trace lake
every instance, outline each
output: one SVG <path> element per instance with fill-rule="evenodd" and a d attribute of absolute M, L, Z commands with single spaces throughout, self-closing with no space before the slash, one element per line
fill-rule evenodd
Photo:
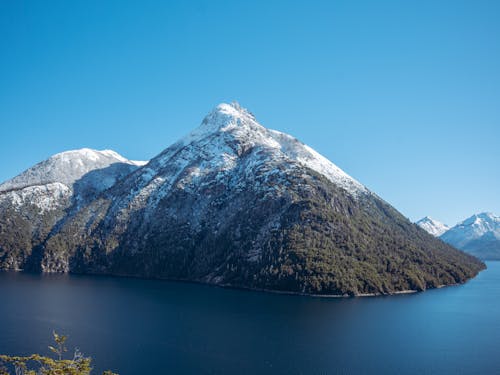
<path fill-rule="evenodd" d="M 96 370 L 111 369 L 122 374 L 261 374 L 266 373 L 291 374 L 500 374 L 500 262 L 488 262 L 488 269 L 467 284 L 409 295 L 339 299 L 285 295 L 219 288 L 195 284 L 122 278 L 66 275 L 33 275 L 17 273 L 0 273 L 0 353 L 13 354 L 48 353 L 52 329 L 69 336 L 68 348 L 78 347 L 85 354 L 93 357 Z"/>

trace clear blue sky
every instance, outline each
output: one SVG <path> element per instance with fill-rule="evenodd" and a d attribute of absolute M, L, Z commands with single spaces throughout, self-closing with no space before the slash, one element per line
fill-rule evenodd
<path fill-rule="evenodd" d="M 56 152 L 83 147 L 100 149 L 111 148 L 131 159 L 149 159 L 198 125 L 206 113 L 219 102 L 236 100 L 252 111 L 265 126 L 290 133 L 316 149 L 415 221 L 426 214 L 451 224 L 478 211 L 500 211 L 500 1 L 457 0 L 423 1 L 171 1 L 63 1 L 0 1 L 0 180 L 5 180 Z"/>

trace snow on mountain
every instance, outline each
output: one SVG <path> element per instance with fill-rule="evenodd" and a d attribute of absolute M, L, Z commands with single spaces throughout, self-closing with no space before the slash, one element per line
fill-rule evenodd
<path fill-rule="evenodd" d="M 247 174 L 270 162 L 274 166 L 280 166 L 280 168 L 269 168 L 265 172 L 270 178 L 279 174 L 283 176 L 289 171 L 299 166 L 307 167 L 323 175 L 331 181 L 354 195 L 369 192 L 366 188 L 320 154 L 291 136 L 277 131 L 267 129 L 258 123 L 253 115 L 237 103 L 223 104 L 217 106 L 203 121 L 199 127 L 155 158 L 142 171 L 142 183 L 139 189 L 145 189 L 142 193 L 132 193 L 143 198 L 149 197 L 149 191 L 158 190 L 162 196 L 177 183 L 187 189 L 206 174 L 216 173 L 216 179 L 227 175 L 244 159 Z M 233 188 L 239 189 L 235 180 Z M 168 165 L 168 171 L 162 170 Z"/>
<path fill-rule="evenodd" d="M 466 250 L 468 249 L 470 244 L 474 241 L 475 247 L 480 247 L 478 240 L 484 237 L 490 243 L 493 237 L 498 240 L 500 246 L 500 217 L 490 213 L 480 213 L 470 217 L 453 227 L 442 235 L 441 239 L 449 243 L 458 248 Z"/>
<path fill-rule="evenodd" d="M 291 136 L 262 127 L 250 112 L 233 103 L 218 105 L 195 130 L 144 165 L 130 161 L 110 151 L 81 150 L 56 155 L 0 186 L 0 268 L 58 272 L 100 273 L 199 281 L 213 284 L 317 294 L 351 295 L 386 294 L 407 290 L 419 290 L 462 282 L 477 274 L 484 266 L 481 262 L 422 232 L 392 207 L 318 153 Z M 11 205 L 1 202 L 4 196 L 12 197 Z"/>
<path fill-rule="evenodd" d="M 447 231 L 450 227 L 428 216 L 426 216 L 415 223 L 432 235 L 436 237 L 440 236 Z"/>
<path fill-rule="evenodd" d="M 365 187 L 347 174 L 334 164 L 311 148 L 289 135 L 278 131 L 267 129 L 258 123 L 253 114 L 234 102 L 230 104 L 223 103 L 217 106 L 204 120 L 201 126 L 181 141 L 184 144 L 195 143 L 222 132 L 225 136 L 223 148 L 237 140 L 241 145 L 239 150 L 229 150 L 223 162 L 226 166 L 231 164 L 232 157 L 239 156 L 244 149 L 249 149 L 256 146 L 271 152 L 273 157 L 285 162 L 298 163 L 323 175 L 333 182 L 355 195 L 362 192 L 368 192 Z M 215 154 L 221 151 L 217 146 L 222 146 L 218 143 L 211 152 Z"/>
<path fill-rule="evenodd" d="M 500 260 L 500 217 L 493 214 L 484 212 L 485 213 L 476 214 L 468 218 L 452 227 L 449 227 L 427 216 L 415 223 L 431 234 L 439 238 L 445 242 L 459 249 L 469 253 L 483 260 Z"/>
<path fill-rule="evenodd" d="M 59 153 L 39 163 L 13 178 L 0 185 L 0 202 L 10 201 L 16 207 L 25 204 L 32 204 L 45 211 L 58 206 L 63 201 L 62 197 L 70 196 L 74 193 L 77 200 L 94 195 L 114 185 L 117 180 L 130 173 L 146 162 L 131 161 L 111 150 L 100 151 L 84 148 Z"/>
<path fill-rule="evenodd" d="M 248 110 L 234 102 L 230 104 L 223 103 L 214 108 L 204 119 L 199 127 L 161 153 L 133 175 L 121 188 L 128 193 L 113 205 L 114 214 L 121 220 L 126 221 L 132 211 L 142 210 L 146 213 L 153 212 L 160 201 L 178 189 L 192 192 L 196 190 L 203 194 L 210 194 L 210 186 L 218 184 L 231 191 L 237 192 L 247 189 L 245 177 L 256 176 L 265 181 L 274 181 L 273 184 L 255 182 L 256 186 L 270 193 L 284 191 L 289 175 L 306 167 L 320 174 L 355 197 L 364 194 L 371 194 L 368 189 L 347 174 L 334 164 L 311 148 L 289 135 L 263 127 Z"/>
<path fill-rule="evenodd" d="M 115 163 L 120 163 L 135 166 L 143 165 L 144 162 L 134 162 L 126 159 L 114 151 L 110 150 L 99 151 L 86 148 L 58 153 L 54 155 L 46 160 L 39 163 L 13 178 L 0 185 L 0 192 L 4 192 L 8 190 L 21 189 L 29 186 L 42 185 L 58 182 L 70 187 L 84 175 L 94 170 L 106 168 Z"/>

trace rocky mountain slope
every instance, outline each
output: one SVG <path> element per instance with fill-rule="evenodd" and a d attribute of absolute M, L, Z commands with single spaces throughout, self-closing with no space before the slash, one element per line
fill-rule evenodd
<path fill-rule="evenodd" d="M 127 160 L 115 152 L 109 150 L 99 151 L 88 149 L 82 149 L 59 153 L 36 165 L 10 180 L 0 185 L 0 263 L 2 267 L 10 269 L 33 268 L 37 269 L 39 260 L 33 252 L 37 253 L 37 249 L 56 227 L 90 201 L 97 195 L 110 187 L 144 163 Z"/>
<path fill-rule="evenodd" d="M 426 216 L 415 223 L 432 235 L 436 237 L 438 237 L 448 230 L 449 228 L 450 227 L 428 216 Z"/>
<path fill-rule="evenodd" d="M 100 273 L 197 281 L 221 285 L 302 293 L 343 295 L 388 294 L 406 290 L 419 290 L 463 282 L 477 274 L 485 264 L 438 240 L 407 220 L 392 207 L 325 158 L 293 137 L 261 126 L 252 114 L 236 104 L 221 104 L 213 110 L 193 132 L 168 148 L 143 167 L 133 166 L 129 174 L 114 180 L 106 189 L 93 191 L 75 204 L 61 203 L 62 207 L 71 207 L 57 225 L 49 225 L 51 230 L 36 241 L 36 252 L 28 248 L 34 235 L 28 229 L 14 237 L 27 243 L 21 252 L 24 262 L 14 263 L 17 268 L 26 268 L 26 264 L 45 272 Z M 13 263 L 8 261 L 12 246 L 6 247 L 0 242 L 4 256 L 0 255 L 0 266 L 13 269 Z"/>
<path fill-rule="evenodd" d="M 440 238 L 445 242 L 485 260 L 500 260 L 500 217 L 490 213 L 480 213 L 472 216 L 448 230 Z"/>

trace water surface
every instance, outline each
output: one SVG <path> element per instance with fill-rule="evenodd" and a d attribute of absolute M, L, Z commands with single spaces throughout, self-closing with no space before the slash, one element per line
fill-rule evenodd
<path fill-rule="evenodd" d="M 409 295 L 342 299 L 305 297 L 226 289 L 186 283 L 106 277 L 55 275 L 33 275 L 17 273 L 0 273 L 0 353 L 13 354 L 47 353 L 52 330 L 69 335 L 69 347 L 78 346 L 85 354 L 94 357 L 96 371 L 108 368 L 124 374 L 166 373 L 175 374 L 255 374 L 259 373 L 316 374 L 500 374 L 500 262 L 489 262 L 487 270 L 465 285 Z"/>

